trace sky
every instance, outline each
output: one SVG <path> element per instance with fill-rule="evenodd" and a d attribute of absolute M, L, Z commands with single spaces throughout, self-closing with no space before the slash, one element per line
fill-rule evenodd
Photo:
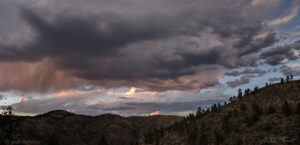
<path fill-rule="evenodd" d="M 16 114 L 25 115 L 33 115 L 47 112 L 53 110 L 66 110 L 78 114 L 95 115 L 110 113 L 126 116 L 168 114 L 177 115 L 185 115 L 196 110 L 197 106 L 208 107 L 215 103 L 227 101 L 229 97 L 236 94 L 238 88 L 244 89 L 264 86 L 266 82 L 275 83 L 289 75 L 293 75 L 295 80 L 300 78 L 300 1 L 295 0 L 150 0 L 5 0 L 0 0 L 0 104 L 1 108 L 12 104 Z"/>

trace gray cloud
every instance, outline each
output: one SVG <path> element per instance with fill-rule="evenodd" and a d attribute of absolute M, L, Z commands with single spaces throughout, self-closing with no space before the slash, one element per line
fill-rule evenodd
<path fill-rule="evenodd" d="M 262 52 L 260 56 L 263 59 L 265 59 L 266 63 L 273 66 L 280 64 L 286 59 L 289 60 L 293 60 L 297 59 L 297 56 L 295 56 L 291 46 L 289 45 L 283 45 L 285 46 L 280 46 L 274 47 L 269 50 Z"/>
<path fill-rule="evenodd" d="M 263 38 L 258 38 L 253 40 L 253 37 L 250 37 L 246 35 L 245 38 L 240 39 L 240 40 L 236 45 L 236 47 L 241 48 L 245 47 L 243 48 L 245 49 L 241 49 L 239 53 L 239 54 L 243 56 L 243 55 L 251 53 L 258 52 L 262 50 L 262 48 L 265 48 L 271 46 L 275 43 L 279 41 L 278 40 L 276 37 L 276 33 L 269 33 L 268 35 Z M 251 31 L 250 29 L 249 31 Z"/>
<path fill-rule="evenodd" d="M 242 71 L 238 71 L 234 70 L 234 71 L 227 72 L 223 75 L 232 76 L 237 76 L 245 74 L 256 74 L 260 76 L 261 76 L 267 73 L 265 70 L 262 70 L 257 68 L 255 69 L 245 69 Z"/>
<path fill-rule="evenodd" d="M 250 82 L 250 79 L 255 77 L 255 75 L 245 75 L 241 77 L 238 79 L 234 79 L 236 80 L 226 82 L 227 85 L 233 88 L 241 85 L 246 84 Z"/>
<path fill-rule="evenodd" d="M 284 76 L 292 75 L 296 76 L 300 76 L 300 70 L 294 69 L 284 65 L 280 67 L 280 69 Z"/>
<path fill-rule="evenodd" d="M 292 44 L 292 47 L 296 50 L 300 50 L 300 40 L 297 41 Z"/>
<path fill-rule="evenodd" d="M 6 97 L 2 94 L 0 94 L 0 101 L 4 99 Z"/>
<path fill-rule="evenodd" d="M 129 102 L 124 105 L 125 106 L 119 107 L 106 108 L 103 110 L 108 111 L 125 111 L 123 110 L 130 111 L 142 111 L 138 113 L 144 113 L 148 114 L 155 111 L 166 112 L 180 112 L 196 110 L 199 106 L 204 107 L 210 107 L 212 104 L 220 102 L 224 102 L 224 100 L 196 100 L 198 101 L 182 102 L 163 103 L 153 102 Z M 98 107 L 96 106 L 90 106 L 90 108 L 95 109 Z"/>
<path fill-rule="evenodd" d="M 260 59 L 252 54 L 260 52 L 262 48 L 270 46 L 278 41 L 273 32 L 261 38 L 255 37 L 266 29 L 264 25 L 265 14 L 276 7 L 276 3 L 267 3 L 252 6 L 249 0 L 237 0 L 231 1 L 215 0 L 193 1 L 185 2 L 178 0 L 166 0 L 142 1 L 132 0 L 120 1 L 90 0 L 84 3 L 78 0 L 70 2 L 65 0 L 46 1 L 42 3 L 36 3 L 32 0 L 27 3 L 9 4 L 9 6 L 18 9 L 19 15 L 15 12 L 10 21 L 14 27 L 21 26 L 17 28 L 24 30 L 23 37 L 29 38 L 25 42 L 17 41 L 21 39 L 13 37 L 13 44 L 0 41 L 0 61 L 14 63 L 24 62 L 29 63 L 43 62 L 45 59 L 50 60 L 55 72 L 63 72 L 69 79 L 63 84 L 64 88 L 78 87 L 77 83 L 82 82 L 109 88 L 128 86 L 133 86 L 151 90 L 171 90 L 178 89 L 182 90 L 195 89 L 201 89 L 218 85 L 218 78 L 224 70 L 246 66 L 255 67 Z M 13 85 L 14 80 L 11 84 L 10 88 L 29 92 L 31 87 L 24 89 L 18 84 Z M 11 31 L 11 33 L 0 33 L 4 36 L 10 34 L 16 36 L 14 28 L 0 29 L 4 32 Z M 40 89 L 54 88 L 52 83 Z M 6 86 L 0 90 L 7 90 Z M 7 10 L 2 14 L 8 14 Z"/>

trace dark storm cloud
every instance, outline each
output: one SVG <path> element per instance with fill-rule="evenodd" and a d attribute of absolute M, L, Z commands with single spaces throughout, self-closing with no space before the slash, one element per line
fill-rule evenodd
<path fill-rule="evenodd" d="M 126 86 L 141 87 L 148 90 L 201 89 L 218 85 L 218 78 L 224 70 L 246 66 L 256 66 L 259 59 L 252 54 L 277 42 L 275 33 L 270 33 L 264 37 L 259 38 L 255 37 L 264 31 L 265 14 L 276 4 L 266 2 L 259 5 L 253 5 L 249 0 L 235 0 L 231 1 L 215 0 L 193 1 L 185 2 L 178 0 L 165 0 L 143 1 L 132 0 L 120 1 L 98 1 L 90 0 L 85 3 L 75 0 L 71 2 L 63 0 L 55 0 L 33 5 L 23 4 L 15 8 L 21 7 L 19 17 L 23 18 L 19 23 L 28 27 L 30 35 L 26 33 L 29 39 L 27 43 L 23 43 L 13 45 L 0 41 L 0 62 L 23 62 L 32 63 L 41 62 L 48 58 L 55 67 L 56 71 L 62 71 L 66 75 L 79 78 L 80 82 L 85 81 L 92 84 L 110 88 Z M 14 86 L 12 82 L 10 88 L 26 90 L 31 87 L 24 88 L 19 85 Z M 73 78 L 70 86 L 74 87 Z M 8 88 L 0 88 L 2 91 Z M 64 85 L 69 84 L 65 81 Z"/>
<path fill-rule="evenodd" d="M 296 50 L 300 50 L 300 40 L 297 41 L 292 44 L 292 47 Z"/>
<path fill-rule="evenodd" d="M 237 76 L 245 74 L 259 74 L 257 75 L 261 76 L 267 73 L 265 70 L 262 70 L 257 68 L 255 69 L 244 69 L 243 71 L 239 71 L 235 70 L 230 72 L 225 73 L 224 75 L 231 76 Z"/>
<path fill-rule="evenodd" d="M 296 57 L 294 53 L 291 46 L 289 45 L 283 45 L 285 46 L 280 46 L 274 47 L 269 50 L 262 52 L 260 56 L 263 59 L 265 59 L 266 63 L 273 66 L 280 64 L 286 59 L 289 60 L 294 60 L 298 58 Z"/>
<path fill-rule="evenodd" d="M 250 81 L 250 79 L 255 77 L 255 75 L 246 75 L 241 77 L 238 79 L 234 79 L 236 80 L 226 82 L 227 85 L 233 88 L 244 84 L 248 84 Z"/>
<path fill-rule="evenodd" d="M 246 35 L 246 38 L 241 38 L 239 42 L 236 45 L 237 48 L 241 48 L 240 49 L 239 53 L 241 56 L 246 55 L 250 53 L 253 53 L 261 51 L 262 48 L 265 48 L 271 46 L 275 43 L 279 41 L 278 40 L 276 37 L 276 33 L 270 33 L 266 36 L 263 38 L 256 38 L 251 35 L 253 33 L 250 33 L 250 35 Z M 249 31 L 251 31 L 250 29 Z"/>

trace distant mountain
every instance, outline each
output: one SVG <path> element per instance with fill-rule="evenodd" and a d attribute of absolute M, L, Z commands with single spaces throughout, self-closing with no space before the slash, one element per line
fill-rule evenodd
<path fill-rule="evenodd" d="M 300 81 L 292 81 L 283 83 L 275 84 L 262 88 L 248 89 L 242 92 L 237 96 L 231 98 L 229 104 L 216 104 L 208 109 L 203 109 L 199 108 L 197 112 L 186 117 L 168 116 L 163 115 L 147 117 L 123 117 L 111 114 L 106 114 L 94 117 L 82 115 L 76 115 L 63 110 L 53 111 L 33 117 L 5 116 L 0 116 L 0 144 L 26 144 L 31 145 L 36 144 L 55 145 L 59 144 L 64 145 L 82 145 L 86 144 L 91 145 L 219 145 L 230 145 L 281 144 L 300 144 Z"/>
<path fill-rule="evenodd" d="M 37 144 L 43 144 L 80 145 L 88 144 L 93 145 L 100 145 L 104 144 L 113 145 L 121 145 L 140 144 L 143 140 L 144 133 L 151 131 L 155 128 L 157 129 L 166 127 L 182 119 L 182 117 L 174 116 L 165 116 L 160 115 L 156 116 L 140 117 L 123 117 L 111 114 L 106 114 L 94 117 L 90 116 L 80 115 L 73 114 L 69 112 L 61 110 L 57 110 L 33 117 L 20 117 L 0 116 L 0 144 L 26 144 L 30 145 Z"/>

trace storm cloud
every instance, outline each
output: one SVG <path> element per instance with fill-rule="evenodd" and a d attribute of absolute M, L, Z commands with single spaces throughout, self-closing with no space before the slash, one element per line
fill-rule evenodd
<path fill-rule="evenodd" d="M 194 1 L 185 2 L 178 0 L 161 0 L 147 1 L 143 0 L 105 1 L 88 0 L 83 3 L 79 0 L 75 0 L 71 2 L 64 0 L 57 0 L 35 3 L 35 0 L 21 3 L 13 2 L 4 4 L 17 10 L 9 9 L 3 10 L 3 14 L 11 13 L 13 17 L 9 18 L 11 25 L 6 25 L 0 30 L 7 33 L 1 33 L 1 38 L 11 35 L 7 41 L 0 39 L 0 60 L 2 65 L 9 63 L 25 63 L 29 65 L 47 62 L 51 67 L 51 83 L 47 83 L 38 70 L 33 70 L 25 74 L 37 77 L 24 77 L 20 80 L 7 80 L 9 85 L 1 84 L 0 90 L 4 91 L 11 90 L 18 90 L 26 92 L 47 92 L 63 88 L 75 88 L 82 84 L 91 84 L 106 88 L 127 87 L 136 87 L 148 90 L 162 91 L 171 90 L 199 90 L 219 85 L 218 79 L 227 69 L 258 66 L 259 58 L 253 54 L 260 52 L 263 48 L 271 46 L 278 41 L 274 32 L 269 30 L 264 37 L 256 37 L 268 30 L 264 24 L 267 20 L 266 15 L 277 6 L 276 2 L 253 3 L 247 0 L 235 0 L 231 1 L 215 0 Z M 274 54 L 265 52 L 261 57 L 273 66 L 283 59 L 280 55 L 276 56 L 276 60 L 267 57 Z M 11 73 L 15 68 L 8 68 L 12 70 L 5 70 L 0 78 L 12 75 L 21 76 L 20 72 Z M 38 69 L 47 70 L 48 65 L 40 65 Z M 290 59 L 294 59 L 289 52 L 286 56 Z M 16 31 L 24 33 L 16 35 Z M 28 84 L 24 82 L 34 82 Z"/>
<path fill-rule="evenodd" d="M 269 50 L 262 52 L 260 56 L 261 58 L 265 59 L 266 63 L 273 66 L 278 65 L 284 63 L 284 61 L 293 60 L 297 59 L 297 57 L 294 53 L 291 46 L 289 45 L 283 45 L 285 46 L 280 46 L 274 47 Z"/>
<path fill-rule="evenodd" d="M 233 88 L 234 88 L 241 85 L 246 84 L 248 84 L 250 81 L 250 79 L 255 77 L 255 75 L 246 75 L 242 76 L 238 79 L 234 79 L 236 80 L 226 82 L 227 85 Z"/>

